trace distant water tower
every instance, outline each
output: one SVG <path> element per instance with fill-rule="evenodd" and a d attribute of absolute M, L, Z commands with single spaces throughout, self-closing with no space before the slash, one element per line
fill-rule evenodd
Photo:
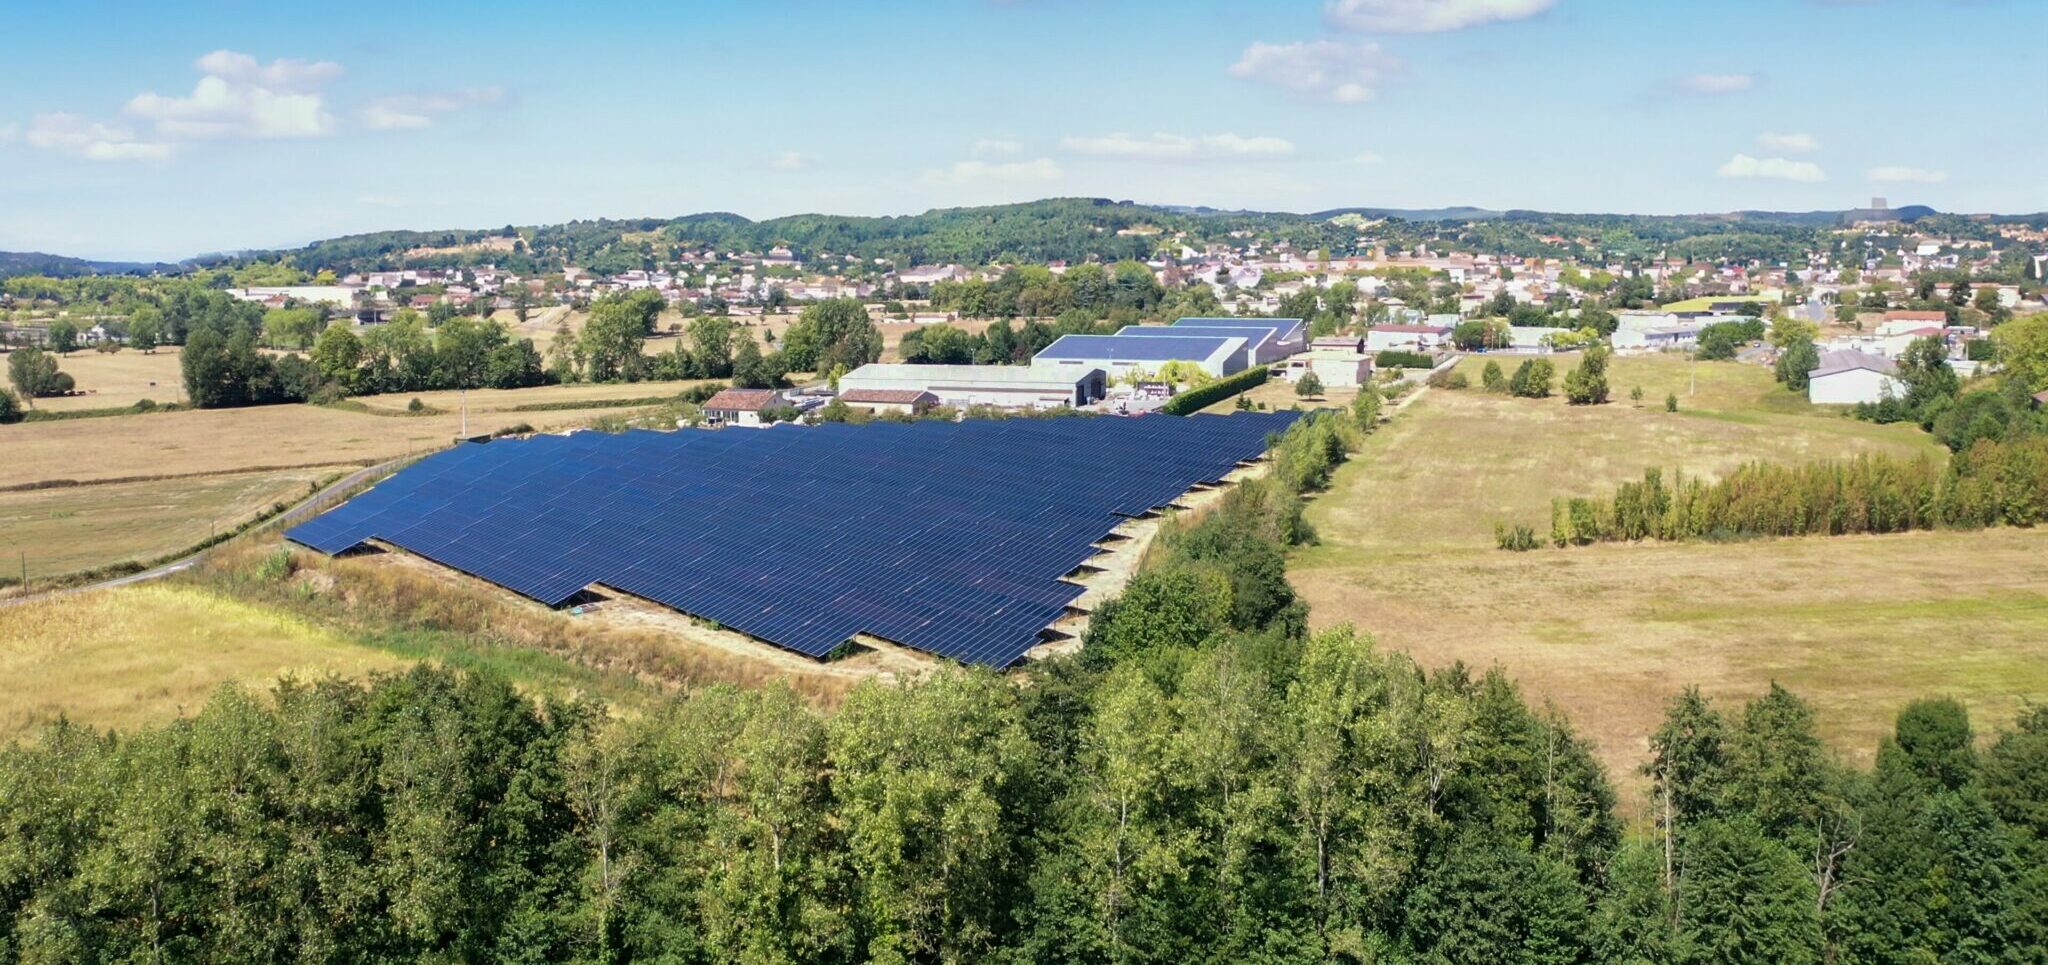
<path fill-rule="evenodd" d="M 1884 210 L 1889 210 L 1888 199 L 1884 197 L 1873 197 L 1870 206 L 1873 210 L 1883 211 Z"/>

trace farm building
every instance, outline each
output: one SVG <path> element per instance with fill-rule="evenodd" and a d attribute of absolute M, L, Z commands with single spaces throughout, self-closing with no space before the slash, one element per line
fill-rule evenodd
<path fill-rule="evenodd" d="M 850 391 L 842 390 L 837 398 L 846 405 L 875 413 L 886 413 L 906 415 L 919 415 L 938 405 L 939 397 L 929 391 L 918 389 L 855 389 Z"/>
<path fill-rule="evenodd" d="M 1298 381 L 1311 371 L 1324 386 L 1334 388 L 1354 388 L 1369 382 L 1372 371 L 1371 357 L 1362 352 L 1343 349 L 1316 349 L 1287 359 L 1279 373 L 1289 381 Z"/>
<path fill-rule="evenodd" d="M 785 404 L 777 392 L 766 389 L 725 389 L 715 394 L 702 405 L 707 420 L 725 425 L 760 426 L 769 422 L 762 416 L 766 410 Z"/>
<path fill-rule="evenodd" d="M 854 392 L 881 391 L 929 392 L 939 404 L 960 407 L 987 405 L 1009 408 L 1048 408 L 1085 405 L 1103 397 L 1106 391 L 1105 375 L 1100 368 L 1029 365 L 934 365 L 869 363 L 841 377 L 839 387 L 843 397 Z"/>
<path fill-rule="evenodd" d="M 1854 350 L 1828 352 L 1821 355 L 1820 366 L 1809 373 L 1809 398 L 1812 403 L 1838 405 L 1876 403 L 1887 397 L 1903 398 L 1907 390 L 1905 383 L 1896 376 L 1896 368 L 1890 359 Z"/>
<path fill-rule="evenodd" d="M 1427 352 L 1448 344 L 1453 329 L 1447 326 L 1415 324 L 1389 324 L 1372 326 L 1366 334 L 1366 351 L 1377 353 L 1381 351 L 1395 350 Z"/>
<path fill-rule="evenodd" d="M 1114 380 L 1133 372 L 1156 372 L 1168 363 L 1177 361 L 1192 364 L 1212 376 L 1230 375 L 1247 368 L 1247 339 L 1237 336 L 1129 337 L 1114 335 L 1064 335 L 1034 357 L 1033 367 L 1050 366 L 1078 371 L 1098 368 Z"/>

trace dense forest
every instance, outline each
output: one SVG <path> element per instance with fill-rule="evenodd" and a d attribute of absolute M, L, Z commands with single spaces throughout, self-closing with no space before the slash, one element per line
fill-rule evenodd
<path fill-rule="evenodd" d="M 1310 418 L 1279 441 L 1272 475 L 1237 488 L 1209 515 L 1163 533 L 1150 566 L 1094 618 L 1084 651 L 1031 667 L 1020 680 L 956 669 L 903 685 L 867 684 L 827 714 L 782 689 L 707 688 L 623 719 L 588 701 L 531 698 L 494 676 L 422 668 L 368 683 L 283 683 L 266 698 L 229 688 L 189 720 L 117 736 L 63 724 L 0 754 L 0 961 L 1151 962 L 2039 962 L 2048 950 L 2048 712 L 2036 707 L 1994 740 L 1981 741 L 1958 704 L 1936 699 L 1908 706 L 1869 772 L 1842 765 L 1817 738 L 1812 711 L 1781 688 L 1725 710 L 1687 691 L 1650 740 L 1650 815 L 1628 833 L 1610 777 L 1556 709 L 1531 706 L 1501 671 L 1425 670 L 1346 628 L 1312 633 L 1283 575 L 1287 547 L 1314 539 L 1301 518 L 1302 493 L 1320 487 L 1377 414 L 1370 393 L 1355 411 Z M 284 557 L 252 565 L 248 579 L 289 579 Z"/>

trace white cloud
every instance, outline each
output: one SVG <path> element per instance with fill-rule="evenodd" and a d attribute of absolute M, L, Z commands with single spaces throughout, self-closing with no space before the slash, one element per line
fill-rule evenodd
<path fill-rule="evenodd" d="M 1228 70 L 1231 76 L 1281 88 L 1303 98 L 1341 103 L 1361 103 L 1374 99 L 1383 80 L 1403 67 L 1401 61 L 1373 42 L 1354 45 L 1328 40 L 1282 44 L 1254 42 Z"/>
<path fill-rule="evenodd" d="M 1246 137 L 1233 133 L 1198 136 L 1189 136 L 1161 133 L 1143 136 L 1119 132 L 1095 137 L 1068 136 L 1060 141 L 1061 148 L 1072 153 L 1111 158 L 1159 160 L 1246 157 L 1272 157 L 1292 154 L 1296 146 L 1284 139 L 1267 136 Z"/>
<path fill-rule="evenodd" d="M 809 166 L 811 162 L 808 157 L 796 151 L 790 150 L 777 155 L 767 162 L 769 168 L 778 171 L 795 171 L 803 169 Z"/>
<path fill-rule="evenodd" d="M 1681 89 L 1692 93 L 1706 95 L 1719 95 L 1736 93 L 1750 90 L 1756 85 L 1756 78 L 1753 74 L 1741 73 L 1718 74 L 1706 73 L 1697 73 L 1681 78 L 1678 83 Z"/>
<path fill-rule="evenodd" d="M 171 154 L 171 146 L 166 143 L 139 140 L 132 129 L 122 125 L 99 123 L 79 115 L 59 112 L 36 115 L 27 129 L 25 140 L 31 146 L 92 160 L 162 160 Z"/>
<path fill-rule="evenodd" d="M 1371 165 L 1381 163 L 1384 159 L 1381 154 L 1371 151 L 1365 151 L 1357 154 L 1349 159 L 1352 164 Z"/>
<path fill-rule="evenodd" d="M 19 138 L 20 134 L 20 129 L 18 124 L 12 123 L 0 124 L 0 143 L 11 143 Z"/>
<path fill-rule="evenodd" d="M 1949 178 L 1946 171 L 1903 166 L 1879 166 L 1868 171 L 1868 179 L 1873 182 L 1934 184 L 1944 182 Z"/>
<path fill-rule="evenodd" d="M 1452 31 L 1489 23 L 1524 19 L 1543 12 L 1554 6 L 1556 0 L 1328 0 L 1324 8 L 1325 19 L 1331 26 L 1341 29 L 1371 32 L 1418 33 Z"/>
<path fill-rule="evenodd" d="M 249 55 L 222 49 L 198 58 L 196 65 L 203 75 L 190 95 L 181 97 L 145 92 L 131 99 L 122 110 L 126 116 L 152 124 L 160 137 L 173 141 L 242 137 L 262 139 L 316 137 L 332 134 L 336 126 L 319 89 L 343 73 L 340 64 L 280 59 L 264 65 Z"/>
<path fill-rule="evenodd" d="M 1758 158 L 1745 154 L 1737 154 L 1717 170 L 1718 176 L 1726 178 L 1748 178 L 1775 179 L 1809 183 L 1825 181 L 1826 177 L 1821 167 L 1813 162 L 1791 160 L 1783 158 Z"/>
<path fill-rule="evenodd" d="M 496 86 L 387 96 L 373 101 L 362 110 L 361 118 L 365 127 L 375 130 L 409 130 L 429 127 L 436 117 L 472 107 L 493 104 L 503 100 L 503 91 Z"/>
<path fill-rule="evenodd" d="M 1784 133 L 1766 132 L 1757 138 L 1758 143 L 1764 150 L 1785 153 L 1810 153 L 1820 150 L 1822 144 L 1814 135 L 1803 133 Z"/>
<path fill-rule="evenodd" d="M 950 168 L 926 172 L 925 180 L 935 183 L 961 184 L 999 182 L 1017 183 L 1022 182 L 1045 182 L 1059 179 L 1065 172 L 1050 158 L 1039 158 L 1025 161 L 993 162 L 975 159 L 956 162 Z"/>
<path fill-rule="evenodd" d="M 1005 138 L 984 138 L 976 141 L 972 146 L 971 153 L 977 156 L 1008 156 L 1022 152 L 1022 145 L 1018 141 Z"/>

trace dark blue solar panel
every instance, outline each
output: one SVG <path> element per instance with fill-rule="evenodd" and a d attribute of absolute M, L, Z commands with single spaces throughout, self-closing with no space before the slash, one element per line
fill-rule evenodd
<path fill-rule="evenodd" d="M 1241 326 L 1262 328 L 1271 331 L 1274 341 L 1294 341 L 1299 339 L 1303 323 L 1303 319 L 1287 318 L 1219 318 L 1183 317 L 1174 322 L 1171 327 L 1184 327 L 1198 329 Z"/>
<path fill-rule="evenodd" d="M 593 583 L 614 587 L 818 658 L 860 632 L 959 660 L 1002 667 L 1017 661 L 1083 589 L 1061 578 L 1099 552 L 1095 545 L 1122 519 L 1141 515 L 1263 453 L 1267 437 L 1293 423 L 1296 413 L 1237 413 L 1231 416 L 986 420 L 668 432 L 587 433 L 460 446 L 423 459 L 340 507 L 289 530 L 288 539 L 331 554 L 377 538 L 553 606 Z"/>
<path fill-rule="evenodd" d="M 1157 338 L 1132 339 L 1111 335 L 1070 335 L 1061 336 L 1033 357 L 1052 360 L 1069 359 L 1083 360 L 1142 361 L 1205 360 L 1222 349 L 1229 338 L 1217 336 L 1180 336 Z"/>

